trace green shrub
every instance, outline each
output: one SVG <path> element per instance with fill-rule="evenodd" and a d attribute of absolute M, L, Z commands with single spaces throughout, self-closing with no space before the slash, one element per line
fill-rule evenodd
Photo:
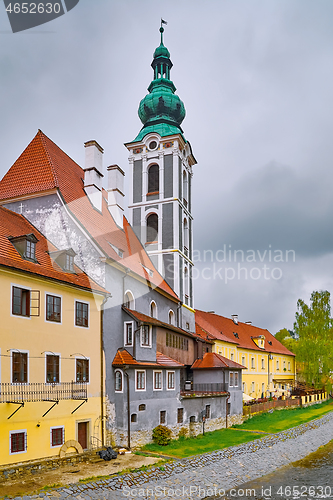
<path fill-rule="evenodd" d="M 153 433 L 152 436 L 154 443 L 165 446 L 166 445 L 171 441 L 171 431 L 168 427 L 161 425 L 159 425 L 153 429 Z"/>
<path fill-rule="evenodd" d="M 181 439 L 186 439 L 184 438 L 188 437 L 188 429 L 186 427 L 182 427 L 179 432 L 178 434 L 178 438 Z"/>

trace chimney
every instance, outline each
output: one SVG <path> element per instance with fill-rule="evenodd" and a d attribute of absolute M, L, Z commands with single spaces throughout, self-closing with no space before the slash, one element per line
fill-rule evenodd
<path fill-rule="evenodd" d="M 231 316 L 233 321 L 237 326 L 238 322 L 238 315 L 236 314 L 232 315 Z"/>
<path fill-rule="evenodd" d="M 116 223 L 119 227 L 123 228 L 123 214 L 124 210 L 123 206 L 124 192 L 124 178 L 125 174 L 123 170 L 117 165 L 112 165 L 107 167 L 108 175 L 108 209 Z"/>
<path fill-rule="evenodd" d="M 84 188 L 86 193 L 94 207 L 100 211 L 102 211 L 102 180 L 103 176 L 102 171 L 103 154 L 104 150 L 95 140 L 92 140 L 84 143 L 85 149 Z"/>

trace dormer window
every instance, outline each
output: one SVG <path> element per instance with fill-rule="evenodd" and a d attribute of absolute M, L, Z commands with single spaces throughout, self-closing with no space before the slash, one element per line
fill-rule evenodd
<path fill-rule="evenodd" d="M 74 270 L 74 256 L 70 254 L 66 253 L 66 258 L 65 269 L 71 272 L 75 271 Z"/>
<path fill-rule="evenodd" d="M 38 241 L 34 234 L 30 233 L 32 234 L 23 235 L 16 237 L 9 237 L 10 242 L 11 242 L 17 251 L 18 251 L 22 258 L 36 263 L 36 244 Z"/>
<path fill-rule="evenodd" d="M 72 248 L 68 248 L 70 249 L 55 251 L 50 253 L 51 258 L 59 265 L 64 272 L 67 272 L 74 273 L 74 258 L 76 254 Z"/>

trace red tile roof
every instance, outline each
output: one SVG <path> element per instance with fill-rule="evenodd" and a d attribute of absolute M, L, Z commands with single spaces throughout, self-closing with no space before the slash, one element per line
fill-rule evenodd
<path fill-rule="evenodd" d="M 167 329 L 186 336 L 193 338 L 199 337 L 200 340 L 204 340 L 209 343 L 215 343 L 210 339 L 206 339 L 206 336 L 201 336 L 183 329 L 179 328 L 175 326 L 161 321 L 136 311 L 128 309 L 125 307 L 123 307 L 123 310 L 128 313 L 131 317 L 137 321 L 148 324 Z"/>
<path fill-rule="evenodd" d="M 197 359 L 192 365 L 191 369 L 219 369 L 223 368 L 240 369 L 246 369 L 246 367 L 235 362 L 216 353 L 208 352 L 210 353 L 205 353 L 202 359 Z"/>
<path fill-rule="evenodd" d="M 227 342 L 235 343 L 236 342 L 240 348 L 250 349 L 270 353 L 276 353 L 288 355 L 295 355 L 279 342 L 268 330 L 244 323 L 240 322 L 236 325 L 233 320 L 216 314 L 210 313 L 204 311 L 196 310 L 195 316 L 196 322 L 199 326 L 207 331 L 214 337 L 219 339 L 215 331 L 222 332 L 223 336 L 228 339 Z M 252 339 L 264 334 L 265 338 L 265 345 L 264 349 L 257 346 Z M 233 334 L 237 332 L 238 338 Z"/>
<path fill-rule="evenodd" d="M 176 368 L 180 368 L 184 365 L 163 354 L 159 352 L 156 352 L 156 362 L 138 361 L 126 350 L 124 349 L 122 350 L 118 350 L 112 363 L 113 366 L 117 366 L 128 365 L 132 366 L 153 367 L 157 367 L 159 368 L 163 367 Z"/>
<path fill-rule="evenodd" d="M 155 268 L 148 255 L 124 216 L 124 230 L 117 226 L 107 207 L 107 193 L 103 191 L 102 213 L 94 209 L 84 190 L 84 170 L 76 163 L 42 132 L 40 129 L 34 138 L 0 182 L 0 199 L 2 203 L 18 197 L 51 191 L 58 190 L 71 213 L 95 241 L 107 257 L 117 262 L 126 269 L 127 268 L 148 282 L 148 284 L 165 292 L 177 301 L 178 297 Z M 110 243 L 123 251 L 122 259 L 111 246 Z M 149 275 L 143 266 L 153 271 L 153 276 Z"/>
<path fill-rule="evenodd" d="M 5 267 L 30 273 L 70 284 L 90 290 L 107 293 L 105 289 L 100 286 L 91 279 L 81 270 L 76 266 L 74 266 L 75 273 L 65 273 L 58 264 L 50 257 L 49 253 L 57 250 L 39 231 L 22 216 L 3 207 L 0 207 L 0 265 Z M 37 262 L 32 262 L 23 258 L 10 241 L 9 237 L 23 236 L 28 234 L 34 234 L 38 241 L 36 244 L 36 258 Z"/>

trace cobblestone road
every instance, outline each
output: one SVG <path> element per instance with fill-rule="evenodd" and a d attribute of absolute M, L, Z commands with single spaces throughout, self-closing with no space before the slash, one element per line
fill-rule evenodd
<path fill-rule="evenodd" d="M 74 484 L 38 495 L 24 496 L 23 500 L 66 500 L 118 500 L 128 498 L 143 498 L 151 500 L 197 499 L 211 496 L 215 494 L 222 496 L 224 492 L 243 483 L 269 473 L 291 462 L 301 459 L 333 439 L 333 412 L 322 418 L 276 434 L 266 436 L 256 441 L 214 452 L 182 460 L 176 460 L 161 467 L 154 467 L 146 471 L 137 472 L 85 484 Z"/>

